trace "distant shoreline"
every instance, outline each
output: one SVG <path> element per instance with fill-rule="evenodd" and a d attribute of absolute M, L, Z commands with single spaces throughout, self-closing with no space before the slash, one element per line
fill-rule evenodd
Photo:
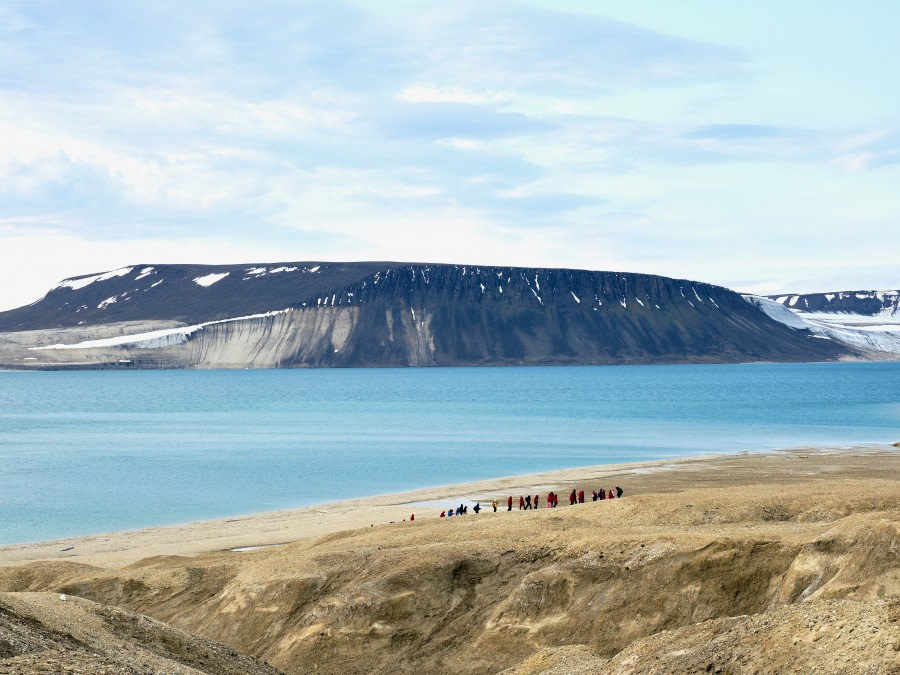
<path fill-rule="evenodd" d="M 761 483 L 768 489 L 794 482 L 863 478 L 900 480 L 900 449 L 894 443 L 836 448 L 802 448 L 730 454 L 711 454 L 624 464 L 596 465 L 419 489 L 314 505 L 295 509 L 240 515 L 226 518 L 0 547 L 0 566 L 25 564 L 39 560 L 53 560 L 121 567 L 147 557 L 161 555 L 188 556 L 217 551 L 247 550 L 290 543 L 346 530 L 404 522 L 414 512 L 417 520 L 436 518 L 442 508 L 436 504 L 457 505 L 461 500 L 482 502 L 482 515 L 468 514 L 466 518 L 507 516 L 505 498 L 514 495 L 513 513 L 517 513 L 518 494 L 540 494 L 543 509 L 548 490 L 560 493 L 560 509 L 570 508 L 567 498 L 572 489 L 584 490 L 589 501 L 593 489 L 622 485 L 627 495 L 690 490 L 694 487 L 723 487 Z M 502 500 L 497 515 L 491 512 L 490 499 Z"/>

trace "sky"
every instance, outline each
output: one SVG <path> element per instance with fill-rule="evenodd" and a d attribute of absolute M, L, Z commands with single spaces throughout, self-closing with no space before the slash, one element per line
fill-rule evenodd
<path fill-rule="evenodd" d="M 899 288 L 900 271 L 900 4 L 892 0 L 666 1 L 628 0 L 421 1 L 417 0 L 281 1 L 0 0 L 0 311 L 33 302 L 64 278 L 139 264 L 381 260 L 580 268 L 661 274 L 763 293 Z"/>

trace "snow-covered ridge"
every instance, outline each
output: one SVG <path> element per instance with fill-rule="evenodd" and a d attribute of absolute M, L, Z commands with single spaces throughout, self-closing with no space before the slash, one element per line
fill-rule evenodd
<path fill-rule="evenodd" d="M 164 329 L 131 335 L 85 341 L 73 344 L 59 344 L 28 348 L 32 351 L 70 349 L 87 349 L 117 346 L 130 346 L 136 348 L 159 348 L 183 343 L 187 341 L 190 335 L 209 326 L 249 320 L 270 317 L 286 313 L 290 309 L 284 309 L 258 314 L 202 323 L 190 326 L 168 329 Z"/>
<path fill-rule="evenodd" d="M 795 329 L 808 330 L 816 337 L 838 341 L 857 349 L 900 355 L 900 315 L 890 307 L 883 308 L 877 315 L 866 315 L 847 312 L 807 312 L 792 308 L 790 300 L 799 296 L 782 296 L 776 299 L 752 295 L 743 295 L 744 299 L 758 307 L 769 317 Z"/>
<path fill-rule="evenodd" d="M 837 314 L 845 315 L 850 314 L 865 317 L 875 316 L 888 317 L 900 316 L 900 290 L 872 290 L 870 291 L 848 291 L 813 294 L 794 294 L 775 296 L 769 296 L 769 298 L 795 311 L 822 315 Z"/>

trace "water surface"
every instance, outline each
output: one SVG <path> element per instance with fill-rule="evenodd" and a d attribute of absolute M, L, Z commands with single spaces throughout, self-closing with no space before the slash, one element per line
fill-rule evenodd
<path fill-rule="evenodd" d="M 492 477 L 604 463 L 650 460 L 704 453 L 900 441 L 900 363 L 866 363 L 491 368 L 350 369 L 235 371 L 105 371 L 0 373 L 0 545 L 294 507 L 334 500 Z"/>

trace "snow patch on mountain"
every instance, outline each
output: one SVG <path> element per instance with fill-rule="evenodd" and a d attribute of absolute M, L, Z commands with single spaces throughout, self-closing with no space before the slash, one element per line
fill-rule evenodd
<path fill-rule="evenodd" d="M 214 273 L 194 278 L 192 281 L 197 284 L 204 287 L 209 287 L 228 276 L 228 272 L 223 273 Z"/>
<path fill-rule="evenodd" d="M 116 346 L 126 346 L 136 348 L 160 348 L 183 343 L 187 341 L 191 335 L 209 326 L 269 317 L 285 313 L 291 310 L 285 309 L 258 314 L 202 323 L 190 326 L 159 330 L 130 335 L 84 341 L 72 344 L 57 344 L 28 348 L 32 351 L 70 349 L 87 349 Z"/>
<path fill-rule="evenodd" d="M 100 274 L 90 276 L 64 280 L 57 285 L 54 290 L 68 287 L 73 290 L 79 290 L 86 287 L 95 282 L 108 280 L 113 278 L 128 275 L 133 269 L 133 267 L 126 267 Z"/>
<path fill-rule="evenodd" d="M 758 307 L 769 317 L 786 325 L 799 330 L 809 330 L 814 337 L 836 340 L 853 348 L 896 355 L 900 355 L 900 316 L 889 307 L 872 316 L 846 312 L 807 312 L 797 309 L 792 309 L 790 300 L 798 296 L 785 296 L 775 300 L 761 296 L 743 295 L 744 299 Z M 787 305 L 783 304 L 784 299 L 788 301 Z"/>

